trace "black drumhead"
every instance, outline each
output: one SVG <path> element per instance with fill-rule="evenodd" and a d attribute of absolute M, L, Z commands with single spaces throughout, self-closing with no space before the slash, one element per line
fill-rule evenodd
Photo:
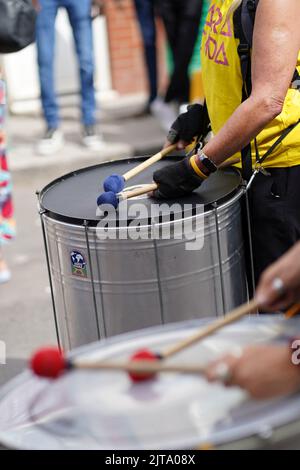
<path fill-rule="evenodd" d="M 133 158 L 109 162 L 86 168 L 68 174 L 48 184 L 40 193 L 40 206 L 52 218 L 74 224 L 83 224 L 85 220 L 91 225 L 96 225 L 102 217 L 97 210 L 97 198 L 103 190 L 103 181 L 108 176 L 116 173 L 122 175 L 146 159 L 146 157 L 135 157 Z M 159 201 L 152 198 L 134 199 L 128 201 L 128 207 L 141 201 L 150 210 L 152 204 L 166 204 L 170 206 L 177 203 L 184 216 L 191 215 L 185 213 L 185 206 L 189 205 L 195 208 L 199 205 L 204 205 L 206 210 L 210 210 L 215 202 L 221 203 L 231 198 L 237 191 L 241 183 L 241 176 L 238 170 L 231 168 L 220 170 L 211 176 L 202 184 L 200 188 L 188 196 L 177 199 Z M 152 183 L 153 171 L 177 161 L 179 157 L 167 157 L 127 182 L 126 186 Z"/>

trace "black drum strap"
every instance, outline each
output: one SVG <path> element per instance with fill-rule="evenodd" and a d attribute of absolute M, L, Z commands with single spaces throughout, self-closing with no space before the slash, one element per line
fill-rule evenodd
<path fill-rule="evenodd" d="M 256 163 L 259 166 L 261 166 L 268 156 L 271 155 L 271 154 L 290 133 L 291 131 L 297 127 L 300 122 L 300 118 L 297 122 L 291 125 L 287 128 L 284 131 L 280 136 L 269 149 L 261 158 L 259 158 L 259 154 Z M 257 150 L 257 155 L 258 153 L 258 148 Z"/>
<path fill-rule="evenodd" d="M 205 100 L 203 105 L 202 120 L 202 134 L 200 137 L 200 139 L 204 139 L 211 130 L 211 126 L 210 121 L 208 110 L 206 100 Z"/>
<path fill-rule="evenodd" d="M 197 136 L 196 140 L 196 144 L 195 146 L 190 153 L 189 156 L 193 155 L 195 152 L 199 150 L 203 144 L 204 138 L 208 135 L 211 130 L 211 125 L 208 110 L 206 101 L 204 101 L 202 113 L 202 117 L 201 130 L 200 134 Z"/>
<path fill-rule="evenodd" d="M 241 9 L 244 7 L 243 2 L 234 14 L 234 25 L 235 35 L 240 41 L 238 48 L 238 53 L 240 58 L 241 66 L 241 70 L 243 83 L 242 92 L 242 102 L 246 101 L 250 94 L 252 89 L 251 78 L 251 46 L 248 41 L 245 35 L 243 26 L 242 15 L 246 13 Z M 252 173 L 252 161 L 251 142 L 246 147 L 242 149 L 241 153 L 242 159 L 242 175 L 244 180 L 249 181 L 251 177 Z M 254 23 L 254 17 L 253 19 L 253 25 Z M 253 32 L 253 26 L 252 29 Z"/>
<path fill-rule="evenodd" d="M 238 52 L 240 59 L 243 84 L 242 93 L 242 103 L 250 96 L 252 90 L 251 75 L 251 52 L 254 26 L 256 9 L 258 4 L 258 0 L 244 0 L 234 14 L 234 27 L 235 37 L 239 39 L 240 43 L 238 47 Z M 245 181 L 249 181 L 253 173 L 251 143 L 241 150 L 242 162 L 242 176 Z M 257 143 L 255 140 L 256 154 L 256 164 L 261 166 L 266 159 L 300 122 L 298 121 L 287 128 L 265 154 L 261 159 L 259 156 Z M 296 68 L 292 81 L 292 86 L 295 88 L 300 89 L 300 76 Z"/>

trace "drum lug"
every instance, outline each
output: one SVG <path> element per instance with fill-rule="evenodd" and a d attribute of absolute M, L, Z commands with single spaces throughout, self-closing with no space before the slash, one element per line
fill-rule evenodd
<path fill-rule="evenodd" d="M 247 185 L 246 190 L 247 192 L 250 189 L 255 178 L 259 172 L 259 170 L 257 169 L 255 169 Z"/>
<path fill-rule="evenodd" d="M 83 223 L 85 234 L 86 248 L 87 250 L 89 265 L 91 281 L 92 291 L 92 296 L 94 308 L 96 326 L 97 330 L 97 335 L 100 340 L 101 337 L 101 331 L 100 327 L 98 311 L 97 304 L 95 287 L 94 276 L 91 251 L 90 247 L 89 230 L 89 222 L 85 219 Z M 104 335 L 107 336 L 104 316 L 103 315 L 102 319 L 104 331 Z M 101 303 L 102 301 L 102 296 L 101 298 Z"/>
<path fill-rule="evenodd" d="M 220 235 L 219 219 L 218 210 L 218 206 L 217 202 L 214 202 L 213 204 L 215 220 L 216 234 L 217 245 L 218 257 L 219 270 L 220 280 L 221 293 L 222 309 L 223 310 L 222 314 L 225 315 L 226 311 L 226 301 L 225 292 L 224 279 L 224 275 L 222 261 L 222 253 Z"/>
<path fill-rule="evenodd" d="M 48 212 L 43 208 L 41 207 L 40 200 L 40 192 L 36 190 L 36 194 L 38 199 L 38 211 L 40 218 L 41 226 L 46 258 L 46 262 L 49 282 L 50 289 L 51 295 L 52 308 L 53 308 L 54 321 L 56 336 L 58 347 L 61 348 L 60 332 L 59 331 L 58 317 L 56 309 L 55 297 L 52 277 L 50 261 L 50 257 L 48 243 L 45 226 L 44 215 Z"/>

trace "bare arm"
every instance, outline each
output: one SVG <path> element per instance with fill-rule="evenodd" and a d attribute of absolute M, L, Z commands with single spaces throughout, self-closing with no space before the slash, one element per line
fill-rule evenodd
<path fill-rule="evenodd" d="M 250 97 L 238 107 L 217 135 L 205 146 L 204 151 L 215 163 L 219 164 L 243 148 L 277 116 L 281 113 L 284 101 L 293 76 L 300 47 L 300 30 L 299 26 L 300 10 L 300 0 L 260 0 L 256 17 L 253 41 L 252 64 L 252 92 Z"/>

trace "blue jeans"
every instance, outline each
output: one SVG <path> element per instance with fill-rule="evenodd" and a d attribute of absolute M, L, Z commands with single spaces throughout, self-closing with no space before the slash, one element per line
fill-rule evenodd
<path fill-rule="evenodd" d="M 156 29 L 154 11 L 154 0 L 134 0 L 136 11 L 140 26 L 143 39 L 145 59 L 147 70 L 149 85 L 149 101 L 150 103 L 157 97 L 157 69 L 156 46 Z"/>
<path fill-rule="evenodd" d="M 59 7 L 65 7 L 67 11 L 72 30 L 79 63 L 82 103 L 82 120 L 84 125 L 95 125 L 95 112 L 96 108 L 94 84 L 94 67 L 93 44 L 91 13 L 91 0 L 40 0 L 41 10 L 38 16 L 37 25 L 37 43 L 39 72 L 42 104 L 45 117 L 48 127 L 55 128 L 59 127 L 59 115 L 55 91 L 54 76 L 55 21 Z M 65 53 L 69 54 L 71 50 L 66 50 Z"/>

